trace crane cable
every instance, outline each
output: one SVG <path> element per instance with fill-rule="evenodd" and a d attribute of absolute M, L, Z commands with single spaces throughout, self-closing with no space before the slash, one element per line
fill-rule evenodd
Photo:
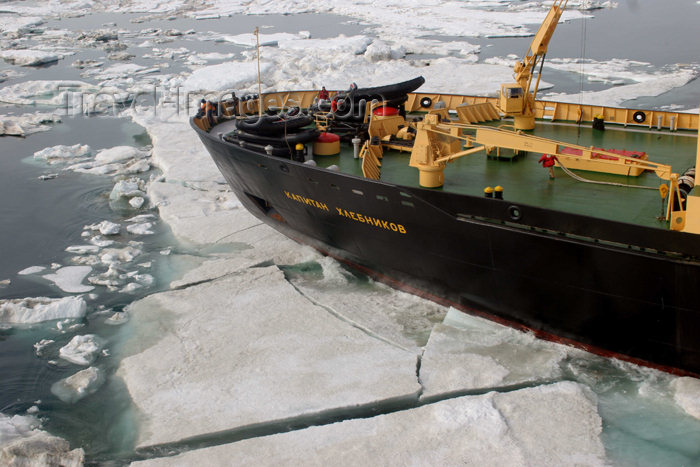
<path fill-rule="evenodd" d="M 580 176 L 574 173 L 563 164 L 559 158 L 555 159 L 564 172 L 572 178 L 580 182 L 596 184 L 616 186 L 630 188 L 649 189 L 653 190 L 657 190 L 659 188 L 654 187 L 638 185 L 634 185 L 612 182 L 599 181 L 587 179 Z"/>
<path fill-rule="evenodd" d="M 587 33 L 586 26 L 586 17 L 587 16 L 583 15 L 581 26 L 580 44 L 579 73 L 579 110 L 582 110 L 583 100 L 584 76 L 585 61 L 586 49 L 586 37 Z M 581 135 L 581 129 L 582 115 L 580 115 L 578 119 L 578 139 Z"/>

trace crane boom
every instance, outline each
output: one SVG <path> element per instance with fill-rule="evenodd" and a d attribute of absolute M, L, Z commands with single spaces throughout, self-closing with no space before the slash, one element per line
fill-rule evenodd
<path fill-rule="evenodd" d="M 543 22 L 534 37 L 523 60 L 516 63 L 514 67 L 514 75 L 516 83 L 502 84 L 499 105 L 500 109 L 506 116 L 513 117 L 515 122 L 515 128 L 528 130 L 534 128 L 534 103 L 540 80 L 541 72 L 550 39 L 551 39 L 568 0 L 555 0 Z M 535 75 L 537 76 L 532 93 L 530 89 Z M 539 63 L 539 70 L 536 69 Z"/>

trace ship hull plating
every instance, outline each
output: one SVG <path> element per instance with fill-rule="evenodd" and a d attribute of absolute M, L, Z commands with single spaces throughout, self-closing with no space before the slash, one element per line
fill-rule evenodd
<path fill-rule="evenodd" d="M 197 129 L 198 134 L 236 195 L 252 214 L 293 239 L 306 243 L 394 286 L 515 327 L 534 331 L 538 336 L 679 374 L 700 375 L 700 313 L 695 295 L 700 288 L 700 245 L 692 235 L 602 220 L 503 201 L 388 184 L 248 151 Z"/>

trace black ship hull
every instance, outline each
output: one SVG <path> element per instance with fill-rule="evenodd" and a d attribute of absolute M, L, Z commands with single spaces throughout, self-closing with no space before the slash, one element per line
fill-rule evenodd
<path fill-rule="evenodd" d="M 193 126 L 239 200 L 254 215 L 291 238 L 310 245 L 393 286 L 520 329 L 530 330 L 541 337 L 678 374 L 700 376 L 700 311 L 695 294 L 700 288 L 700 243 L 691 235 L 565 213 L 504 201 L 396 185 L 340 173 L 243 149 Z"/>

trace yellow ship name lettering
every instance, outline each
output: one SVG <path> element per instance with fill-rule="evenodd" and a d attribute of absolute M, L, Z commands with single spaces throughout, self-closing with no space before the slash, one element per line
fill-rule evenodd
<path fill-rule="evenodd" d="M 407 232 L 404 226 L 400 224 L 386 220 L 375 218 L 370 216 L 364 215 L 336 207 L 338 215 L 359 222 L 376 227 L 381 228 L 395 232 L 398 232 L 405 235 Z"/>
<path fill-rule="evenodd" d="M 289 192 L 285 190 L 284 192 L 285 196 L 299 203 L 311 206 L 324 211 L 330 211 L 326 204 L 320 202 L 313 199 L 309 198 Z"/>

